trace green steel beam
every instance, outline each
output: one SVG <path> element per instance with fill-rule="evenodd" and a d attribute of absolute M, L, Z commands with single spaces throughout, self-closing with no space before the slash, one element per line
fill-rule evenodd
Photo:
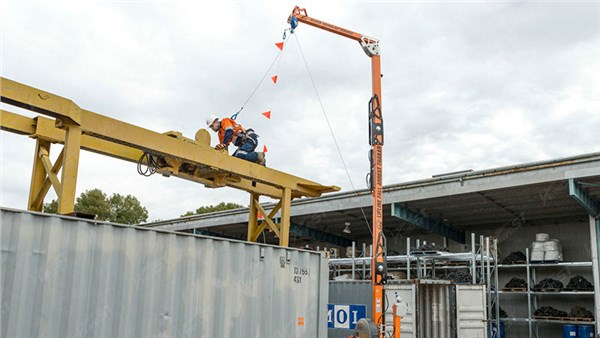
<path fill-rule="evenodd" d="M 596 218 L 600 217 L 600 203 L 597 201 L 584 190 L 583 190 L 578 182 L 577 183 L 572 177 L 569 181 L 569 192 L 570 196 L 582 206 L 592 217 Z"/>
<path fill-rule="evenodd" d="M 322 242 L 334 244 L 334 245 L 343 247 L 347 247 L 352 245 L 352 241 L 346 238 L 316 229 L 308 227 L 303 225 L 297 224 L 292 224 L 290 228 L 290 234 L 299 237 L 306 237 L 317 240 Z M 244 238 L 238 238 L 207 230 L 196 228 L 194 230 L 194 234 L 215 237 L 230 239 L 240 240 L 244 240 Z M 278 223 L 278 218 L 274 219 L 275 223 Z"/>
<path fill-rule="evenodd" d="M 193 230 L 194 234 L 198 235 L 202 235 L 206 236 L 222 238 L 228 239 L 241 240 L 246 240 L 243 238 L 238 238 L 222 234 L 215 232 L 210 231 L 197 228 Z"/>
<path fill-rule="evenodd" d="M 450 239 L 464 244 L 466 240 L 465 232 L 457 230 L 449 224 L 445 224 L 437 220 L 432 219 L 415 212 L 396 203 L 392 203 L 392 216 L 400 219 L 408 223 L 438 234 Z"/>
<path fill-rule="evenodd" d="M 346 238 L 316 229 L 308 227 L 304 225 L 296 224 L 292 224 L 290 228 L 290 234 L 295 236 L 302 237 L 307 237 L 323 242 L 331 243 L 332 244 L 343 247 L 347 247 L 352 245 L 352 241 Z"/>

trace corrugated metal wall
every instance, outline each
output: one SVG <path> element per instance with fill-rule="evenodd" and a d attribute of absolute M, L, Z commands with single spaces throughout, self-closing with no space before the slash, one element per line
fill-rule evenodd
<path fill-rule="evenodd" d="M 1 253 L 1 337 L 271 337 L 276 338 L 327 337 L 327 262 L 321 255 L 311 252 L 189 235 L 177 234 L 7 209 L 0 209 Z"/>

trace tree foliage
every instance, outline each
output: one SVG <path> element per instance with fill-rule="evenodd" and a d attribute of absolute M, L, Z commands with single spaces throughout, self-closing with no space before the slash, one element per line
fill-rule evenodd
<path fill-rule="evenodd" d="M 246 206 L 239 204 L 235 203 L 231 203 L 221 202 L 220 204 L 214 205 L 203 206 L 199 208 L 194 211 L 189 211 L 182 215 L 180 216 L 182 217 L 194 215 L 198 214 L 202 214 L 219 211 L 234 209 L 240 208 L 244 208 Z"/>
<path fill-rule="evenodd" d="M 148 212 L 146 208 L 142 206 L 139 200 L 135 197 L 131 195 L 124 196 L 119 194 L 114 194 L 109 197 L 99 189 L 92 189 L 84 192 L 76 199 L 75 210 L 77 211 L 96 215 L 97 220 L 107 221 L 125 224 L 138 224 L 147 220 Z M 58 208 L 57 200 L 53 200 L 49 203 L 44 204 L 44 212 L 52 213 L 56 213 Z"/>
<path fill-rule="evenodd" d="M 87 190 L 80 195 L 76 200 L 75 209 L 77 211 L 96 215 L 96 219 L 106 221 L 112 221 L 111 216 L 111 207 L 108 200 L 107 195 L 99 189 L 93 189 L 91 190 Z"/>
<path fill-rule="evenodd" d="M 51 202 L 47 203 L 44 204 L 43 208 L 43 212 L 48 213 L 57 213 L 58 211 L 58 201 L 55 199 L 54 198 Z"/>

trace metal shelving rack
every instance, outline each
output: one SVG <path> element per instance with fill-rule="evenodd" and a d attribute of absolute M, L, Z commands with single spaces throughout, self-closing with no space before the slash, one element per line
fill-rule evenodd
<path fill-rule="evenodd" d="M 583 321 L 553 320 L 539 319 L 533 318 L 533 309 L 538 307 L 537 303 L 538 297 L 546 295 L 567 295 L 593 296 L 596 291 L 554 291 L 550 292 L 536 291 L 531 291 L 531 286 L 535 284 L 537 280 L 536 275 L 536 268 L 561 267 L 587 267 L 592 268 L 592 262 L 567 262 L 545 263 L 531 263 L 529 253 L 529 249 L 526 249 L 526 264 L 497 264 L 497 260 L 493 260 L 497 265 L 498 271 L 502 269 L 509 269 L 526 268 L 527 291 L 500 291 L 497 278 L 494 290 L 496 294 L 497 315 L 500 302 L 499 295 L 504 294 L 519 295 L 527 295 L 528 313 L 528 318 L 501 318 L 501 321 L 524 322 L 528 323 L 529 338 L 535 337 L 539 337 L 537 324 L 542 323 L 590 325 L 596 325 L 596 321 Z"/>
<path fill-rule="evenodd" d="M 457 253 L 441 252 L 418 254 L 411 253 L 411 239 L 407 237 L 407 250 L 405 255 L 387 256 L 388 271 L 401 271 L 406 273 L 406 279 L 417 278 L 422 279 L 434 277 L 437 270 L 465 269 L 469 269 L 472 279 L 472 283 L 476 284 L 478 280 L 490 287 L 487 281 L 486 266 L 495 269 L 496 264 L 492 265 L 493 257 L 484 251 L 485 246 L 484 241 L 484 237 L 480 235 L 480 244 L 478 245 L 475 240 L 475 234 L 471 235 L 471 251 Z M 361 271 L 364 280 L 371 262 L 371 257 L 353 257 L 345 258 L 330 259 L 329 263 L 334 276 L 339 276 L 344 273 L 350 273 L 353 278 L 357 271 Z M 463 262 L 466 264 L 452 266 L 448 265 L 448 262 Z M 353 241 L 352 250 L 354 256 L 356 249 L 355 244 Z M 416 240 L 417 248 L 422 243 L 418 240 Z M 366 250 L 366 245 L 363 244 L 363 254 Z"/>

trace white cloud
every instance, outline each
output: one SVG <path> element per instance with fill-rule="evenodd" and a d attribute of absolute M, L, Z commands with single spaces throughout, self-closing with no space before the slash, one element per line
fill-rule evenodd
<path fill-rule="evenodd" d="M 385 124 L 384 183 L 389 184 L 464 169 L 477 169 L 600 151 L 597 134 L 600 124 L 600 6 L 596 3 L 360 3 L 326 1 L 304 3 L 310 16 L 381 39 L 383 83 L 383 109 Z M 294 3 L 285 1 L 245 2 L 216 2 L 208 6 L 201 2 L 175 1 L 171 2 L 3 2 L 2 14 L 2 76 L 68 97 L 87 109 L 156 131 L 178 130 L 191 139 L 209 113 L 228 115 L 240 109 L 278 52 L 273 43 L 280 41 Z M 274 168 L 348 190 L 350 186 L 309 78 L 295 38 L 289 38 L 281 63 L 268 74 L 265 82 L 238 117 L 243 125 L 255 128 L 269 149 L 268 164 Z M 356 43 L 302 24 L 296 32 L 356 189 L 364 187 L 368 168 L 367 103 L 371 94 L 370 61 Z M 133 164 L 86 153 L 81 158 L 78 192 L 97 187 L 109 193 L 135 194 L 150 211 L 150 219 L 175 217 L 198 206 L 226 201 L 248 204 L 248 194 L 230 189 L 208 190 L 196 184 L 174 178 L 139 177 Z M 34 140 L 1 132 L 2 206 L 26 208 Z M 278 85 L 273 85 L 268 77 L 279 74 Z M 259 113 L 272 110 L 271 121 Z M 2 104 L 2 109 L 17 110 Z"/>

